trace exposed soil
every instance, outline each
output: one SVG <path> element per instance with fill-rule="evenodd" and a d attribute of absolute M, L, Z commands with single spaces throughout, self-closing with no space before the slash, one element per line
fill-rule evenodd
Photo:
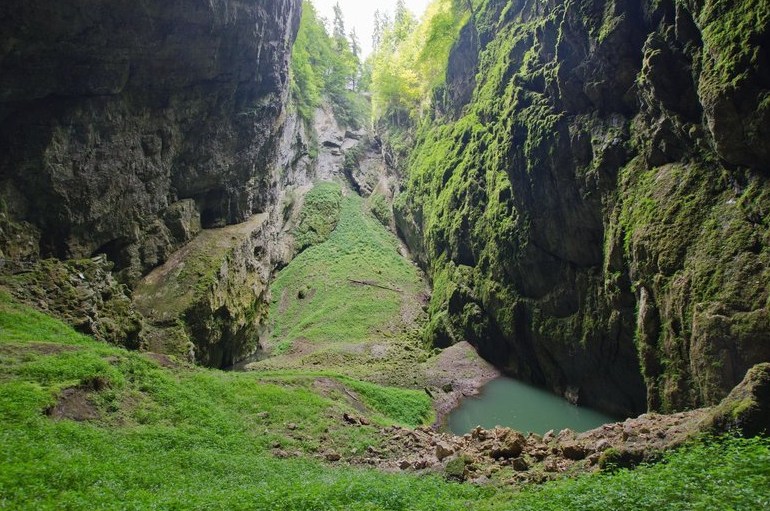
<path fill-rule="evenodd" d="M 370 412 L 361 400 L 357 393 L 351 390 L 334 378 L 324 377 L 320 377 L 315 379 L 312 385 L 313 390 L 325 397 L 331 398 L 333 393 L 342 399 L 360 413 L 368 413 Z"/>
<path fill-rule="evenodd" d="M 87 382 L 81 384 L 76 387 L 71 387 L 63 390 L 59 395 L 55 404 L 46 410 L 46 415 L 53 419 L 62 420 L 71 420 L 80 422 L 89 421 L 96 421 L 102 418 L 101 414 L 94 404 L 90 401 L 90 395 L 107 387 L 107 382 L 100 377 L 96 377 Z"/>
<path fill-rule="evenodd" d="M 466 342 L 460 342 L 444 350 L 430 362 L 426 372 L 427 379 L 434 401 L 434 406 L 436 413 L 436 422 L 433 427 L 441 425 L 448 414 L 457 406 L 464 397 L 476 395 L 485 384 L 501 375 L 496 368 L 481 358 L 470 344 Z"/>
<path fill-rule="evenodd" d="M 5 344 L 7 343 L 0 344 L 0 353 L 12 355 L 33 352 L 42 355 L 54 355 L 66 352 L 71 352 L 80 350 L 82 348 L 78 346 L 55 344 L 40 342 L 30 342 L 23 345 Z"/>
<path fill-rule="evenodd" d="M 146 352 L 142 354 L 145 358 L 152 360 L 157 363 L 161 367 L 172 369 L 178 369 L 186 367 L 176 359 L 168 355 L 150 352 Z"/>

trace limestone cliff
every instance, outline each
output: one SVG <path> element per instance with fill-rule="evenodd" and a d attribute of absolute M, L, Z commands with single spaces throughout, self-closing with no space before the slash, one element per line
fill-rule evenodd
<path fill-rule="evenodd" d="M 343 179 L 344 152 L 358 145 L 358 139 L 347 137 L 350 133 L 338 124 L 327 104 L 315 111 L 312 122 L 306 123 L 299 119 L 294 109 L 288 108 L 275 159 L 265 171 L 264 179 L 273 197 L 264 214 L 254 215 L 244 222 L 224 227 L 203 229 L 188 243 L 138 282 L 133 294 L 136 307 L 147 319 L 147 347 L 153 351 L 192 358 L 198 362 L 213 367 L 229 367 L 256 352 L 268 318 L 269 286 L 274 270 L 288 264 L 296 253 L 294 231 L 304 195 L 316 180 Z"/>
<path fill-rule="evenodd" d="M 166 260 L 171 252 L 196 234 L 188 225 L 211 227 L 240 222 L 268 207 L 272 201 L 269 173 L 280 131 L 280 121 L 287 94 L 288 63 L 299 20 L 300 0 L 108 1 L 104 0 L 31 2 L 11 0 L 0 5 L 0 196 L 11 217 L 39 229 L 39 248 L 41 255 L 76 259 L 104 252 L 116 265 L 123 281 L 131 285 L 145 272 Z"/>
<path fill-rule="evenodd" d="M 281 135 L 288 95 L 289 60 L 300 17 L 300 0 L 106 1 L 102 0 L 25 2 L 13 0 L 0 4 L 0 255 L 4 259 L 2 283 L 31 305 L 46 309 L 98 338 L 136 348 L 150 348 L 192 357 L 207 365 L 226 365 L 254 348 L 265 307 L 265 290 L 271 268 L 265 261 L 269 240 L 261 225 L 277 205 L 276 152 Z M 130 302 L 130 290 L 111 279 L 110 266 L 121 282 L 134 289 L 143 276 L 173 256 L 179 261 L 185 253 L 199 256 L 182 262 L 184 278 L 160 292 L 152 283 L 169 280 L 168 272 L 149 278 L 138 290 L 136 303 L 146 322 Z M 81 261 L 68 263 L 22 263 L 48 257 Z"/>
<path fill-rule="evenodd" d="M 522 0 L 489 0 L 473 14 L 474 30 L 464 29 L 449 62 L 443 103 L 437 100 L 432 118 L 416 131 L 416 145 L 406 167 L 407 183 L 395 206 L 399 230 L 428 269 L 435 286 L 428 339 L 441 346 L 463 339 L 472 342 L 486 358 L 513 374 L 547 386 L 582 403 L 629 415 L 646 410 L 676 410 L 719 402 L 755 363 L 770 360 L 770 223 L 770 156 L 766 142 L 770 127 L 770 8 L 765 0 L 683 2 L 594 0 L 529 2 Z"/>

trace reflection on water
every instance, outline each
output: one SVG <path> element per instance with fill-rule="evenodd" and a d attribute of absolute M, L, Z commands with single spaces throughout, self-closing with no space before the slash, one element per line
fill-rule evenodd
<path fill-rule="evenodd" d="M 615 422 L 619 419 L 587 408 L 576 406 L 549 392 L 510 378 L 501 377 L 487 384 L 482 390 L 480 395 L 467 398 L 448 416 L 447 427 L 453 433 L 459 435 L 465 434 L 478 425 L 488 429 L 498 425 L 521 431 L 542 434 L 552 429 L 557 432 L 565 428 L 578 432 L 586 431 L 607 423 Z"/>

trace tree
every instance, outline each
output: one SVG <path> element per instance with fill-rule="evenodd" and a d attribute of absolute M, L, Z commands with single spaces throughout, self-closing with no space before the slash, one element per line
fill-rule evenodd
<path fill-rule="evenodd" d="M 349 37 L 350 41 L 350 47 L 351 51 L 356 58 L 360 59 L 361 48 L 360 43 L 357 36 L 355 28 L 353 28 L 350 33 Z"/>
<path fill-rule="evenodd" d="M 344 21 L 338 4 L 334 7 L 335 16 L 330 37 L 324 23 L 309 0 L 304 1 L 299 31 L 294 46 L 291 67 L 291 93 L 301 117 L 307 122 L 311 120 L 315 109 L 322 104 L 322 97 L 328 98 L 337 118 L 343 125 L 355 127 L 360 126 L 366 115 L 365 101 L 355 91 L 361 71 L 359 58 L 352 50 L 344 30 Z"/>
<path fill-rule="evenodd" d="M 372 60 L 373 64 L 371 89 L 372 93 L 373 115 L 376 122 L 386 122 L 392 126 L 407 127 L 417 112 L 430 104 L 433 88 L 444 82 L 449 52 L 457 40 L 461 27 L 471 19 L 472 12 L 470 0 L 433 0 L 419 23 L 406 6 L 403 0 L 398 0 L 393 23 L 380 12 L 377 17 L 378 25 L 381 32 L 380 45 Z"/>
<path fill-rule="evenodd" d="M 338 51 L 342 51 L 347 42 L 342 11 L 338 2 L 333 7 L 334 16 L 332 37 L 333 37 L 336 43 Z"/>
<path fill-rule="evenodd" d="M 372 42 L 373 52 L 377 52 L 379 49 L 382 42 L 382 33 L 381 14 L 378 8 L 374 14 L 374 25 L 372 37 Z"/>
<path fill-rule="evenodd" d="M 412 34 L 417 25 L 417 21 L 414 15 L 406 7 L 404 0 L 398 0 L 395 11 L 393 27 L 393 34 L 396 44 L 403 42 Z"/>

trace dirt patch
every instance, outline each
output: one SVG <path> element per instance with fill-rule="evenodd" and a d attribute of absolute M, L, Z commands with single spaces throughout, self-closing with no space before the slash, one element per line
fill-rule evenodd
<path fill-rule="evenodd" d="M 287 355 L 293 358 L 300 358 L 308 355 L 314 352 L 316 348 L 313 343 L 309 339 L 302 337 L 296 339 L 292 342 L 290 350 L 287 353 Z"/>
<path fill-rule="evenodd" d="M 476 395 L 485 384 L 501 375 L 496 368 L 481 358 L 470 344 L 464 341 L 446 349 L 428 363 L 426 373 L 428 384 L 431 389 L 437 419 L 435 426 L 440 425 L 449 412 L 457 406 L 464 397 Z"/>
<path fill-rule="evenodd" d="M 314 380 L 312 384 L 312 389 L 325 397 L 331 398 L 333 393 L 339 393 L 347 403 L 361 413 L 368 413 L 369 411 L 363 403 L 357 393 L 349 389 L 337 380 L 329 377 L 319 377 Z"/>
<path fill-rule="evenodd" d="M 46 415 L 51 418 L 57 420 L 71 420 L 79 422 L 100 420 L 102 417 L 99 411 L 89 398 L 94 393 L 104 389 L 108 386 L 108 382 L 100 377 L 95 377 L 88 381 L 81 384 L 76 387 L 71 387 L 63 390 L 59 395 L 55 404 L 46 410 Z"/>
<path fill-rule="evenodd" d="M 376 343 L 370 346 L 370 353 L 372 358 L 378 359 L 382 359 L 386 357 L 390 351 L 391 347 L 386 344 Z"/>
<path fill-rule="evenodd" d="M 289 290 L 285 289 L 282 292 L 281 297 L 279 303 L 279 309 L 278 309 L 280 314 L 284 314 L 288 308 L 289 306 L 289 300 L 288 291 Z"/>
<path fill-rule="evenodd" d="M 21 345 L 13 344 L 0 344 L 0 353 L 11 355 L 15 355 L 27 352 L 33 352 L 42 355 L 56 355 L 61 353 L 77 351 L 83 348 L 76 346 L 38 342 L 32 342 Z"/>
<path fill-rule="evenodd" d="M 181 363 L 174 358 L 164 354 L 155 353 L 147 352 L 142 354 L 144 357 L 155 362 L 161 367 L 171 369 L 179 369 L 183 367 Z"/>

